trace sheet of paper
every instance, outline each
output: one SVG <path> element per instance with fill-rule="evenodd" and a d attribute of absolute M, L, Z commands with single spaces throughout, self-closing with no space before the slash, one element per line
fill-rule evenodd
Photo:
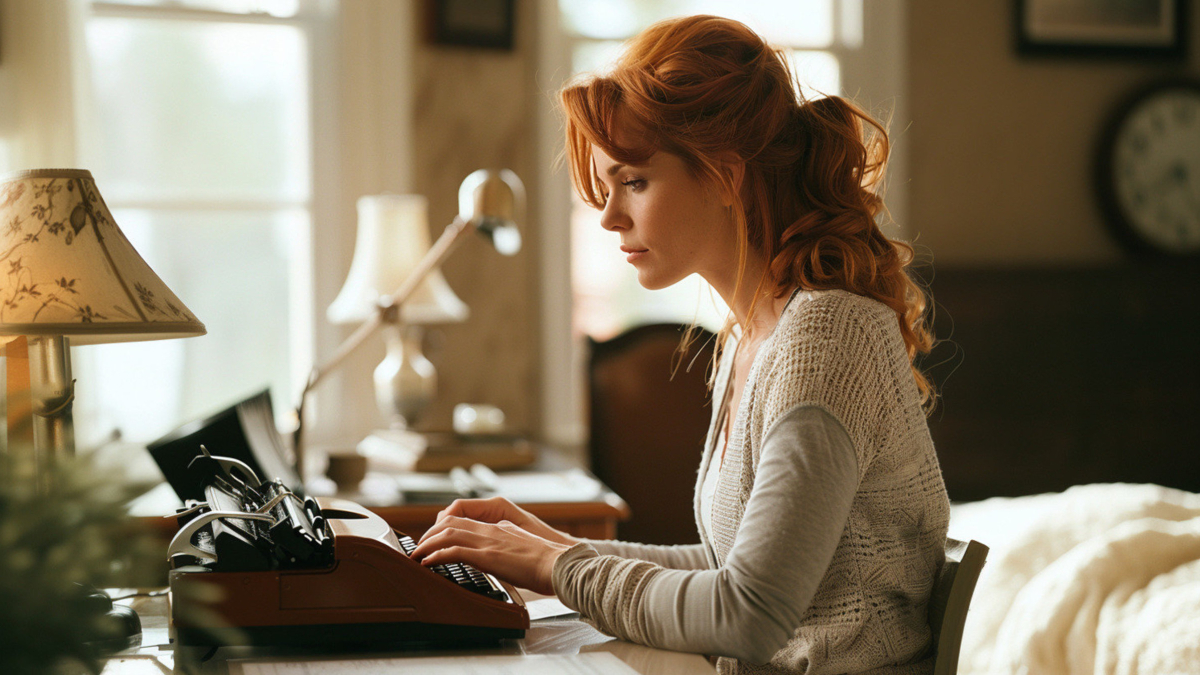
<path fill-rule="evenodd" d="M 333 672 L 342 675 L 406 675 L 411 674 L 432 675 L 638 675 L 638 673 L 612 654 L 604 651 L 572 655 L 470 656 L 304 661 L 234 662 L 228 663 L 230 675 L 326 675 Z"/>
<path fill-rule="evenodd" d="M 550 597 L 529 601 L 525 604 L 531 621 L 542 619 L 560 617 L 571 617 L 579 615 L 576 611 L 568 607 L 556 598 Z"/>

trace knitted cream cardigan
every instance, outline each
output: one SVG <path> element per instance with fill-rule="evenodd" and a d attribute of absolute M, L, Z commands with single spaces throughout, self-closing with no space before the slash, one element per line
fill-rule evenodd
<path fill-rule="evenodd" d="M 797 407 L 819 407 L 838 421 L 853 444 L 859 483 L 833 556 L 809 606 L 790 638 L 767 664 L 758 665 L 723 657 L 717 666 L 721 673 L 779 673 L 930 672 L 931 633 L 927 618 L 927 602 L 943 555 L 950 507 L 895 313 L 883 304 L 842 290 L 798 293 L 754 358 L 730 436 L 713 506 L 713 537 L 702 536 L 702 549 L 709 569 L 722 567 L 735 541 L 754 482 L 764 439 L 775 423 Z M 659 566 L 596 553 L 617 551 L 646 559 L 698 559 L 695 550 L 637 553 L 637 547 L 610 548 L 599 542 L 578 545 L 560 556 L 554 568 L 554 587 L 564 601 L 610 633 L 635 638 L 658 633 L 644 624 L 657 614 L 635 606 L 646 598 Z M 699 474 L 696 504 L 699 521 L 699 486 L 712 453 L 723 404 L 714 406 L 704 459 Z M 732 368 L 731 348 L 719 367 L 715 391 L 724 393 Z"/>

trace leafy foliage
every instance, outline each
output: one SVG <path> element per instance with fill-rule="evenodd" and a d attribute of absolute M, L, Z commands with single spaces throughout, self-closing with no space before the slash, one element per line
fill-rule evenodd
<path fill-rule="evenodd" d="M 127 503 L 150 486 L 130 484 L 120 475 L 98 470 L 85 455 L 60 465 L 42 489 L 14 479 L 6 467 L 0 467 L 0 673 L 15 675 L 53 673 L 72 663 L 98 673 L 97 655 L 88 643 L 117 636 L 117 627 L 86 596 L 83 588 L 133 586 L 149 576 L 161 554 L 148 532 L 142 531 L 127 514 Z"/>

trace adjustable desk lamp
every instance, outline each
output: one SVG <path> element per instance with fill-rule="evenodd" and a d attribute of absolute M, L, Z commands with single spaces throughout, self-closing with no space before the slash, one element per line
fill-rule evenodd
<path fill-rule="evenodd" d="M 296 412 L 297 426 L 293 436 L 293 445 L 298 473 L 303 478 L 304 445 L 303 440 L 304 406 L 308 394 L 327 375 L 336 369 L 379 328 L 386 325 L 395 327 L 404 324 L 403 306 L 411 299 L 427 278 L 439 268 L 469 231 L 476 231 L 486 237 L 501 254 L 514 256 L 521 248 L 521 237 L 516 223 L 524 216 L 525 196 L 523 184 L 514 172 L 506 170 L 479 170 L 469 175 L 460 186 L 458 214 L 394 292 L 378 298 L 376 309 L 335 352 L 324 364 L 314 367 L 300 396 Z M 392 410 L 384 410 L 385 415 L 403 415 L 412 395 L 401 390 L 405 385 L 404 379 L 397 377 L 377 382 L 377 398 L 384 407 L 391 406 Z"/>
<path fill-rule="evenodd" d="M 68 347 L 75 345 L 165 339 L 205 335 L 206 329 L 144 261 L 119 229 L 88 170 L 42 169 L 14 173 L 0 178 L 0 345 L 5 349 L 8 385 L 9 435 L 19 432 L 13 422 L 30 407 L 33 421 L 33 456 L 16 450 L 22 443 L 9 443 L 12 476 L 17 480 L 32 480 L 44 486 L 56 462 L 75 453 L 72 409 L 74 390 Z"/>

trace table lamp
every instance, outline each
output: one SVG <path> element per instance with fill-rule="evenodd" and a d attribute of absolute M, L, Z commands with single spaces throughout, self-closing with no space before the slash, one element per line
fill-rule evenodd
<path fill-rule="evenodd" d="M 88 171 L 71 169 L 38 169 L 0 177 L 0 344 L 5 345 L 9 409 L 25 398 L 32 408 L 33 458 L 12 457 L 14 477 L 44 481 L 58 459 L 75 454 L 72 409 L 74 390 L 68 347 L 78 345 L 202 336 L 207 330 L 143 260 L 119 229 Z"/>
<path fill-rule="evenodd" d="M 357 202 L 358 228 L 354 257 L 344 287 L 327 311 L 328 319 L 337 324 L 361 324 L 379 311 L 379 301 L 403 283 L 430 250 L 427 217 L 427 200 L 421 195 L 375 195 L 361 197 Z M 413 426 L 436 393 L 436 370 L 421 351 L 424 325 L 464 321 L 468 315 L 468 308 L 453 292 L 438 269 L 433 269 L 398 310 L 384 316 L 383 330 L 388 354 L 374 371 L 377 406 L 392 428 L 404 429 Z"/>
<path fill-rule="evenodd" d="M 329 360 L 313 369 L 299 398 L 293 445 L 299 475 L 303 476 L 304 447 L 303 438 L 304 408 L 308 393 L 326 376 L 337 368 L 381 326 L 395 326 L 401 332 L 407 316 L 418 322 L 421 316 L 456 317 L 457 308 L 461 307 L 461 317 L 466 318 L 466 308 L 453 294 L 437 271 L 469 231 L 479 232 L 503 255 L 515 255 L 522 245 L 517 222 L 524 217 L 525 194 L 522 182 L 511 170 L 478 170 L 465 178 L 459 189 L 459 213 L 426 251 L 418 232 L 425 232 L 424 211 L 426 202 L 404 199 L 389 203 L 367 202 L 369 209 L 380 207 L 380 220 L 394 219 L 394 223 L 369 234 L 359 233 L 352 267 L 345 286 L 330 308 L 330 316 L 338 319 L 367 315 L 359 326 L 338 348 Z M 415 387 L 428 387 L 430 379 L 422 377 L 408 379 L 402 375 L 385 378 L 388 391 L 379 396 L 381 404 L 386 404 L 385 416 L 404 418 L 409 404 L 426 396 L 424 392 L 410 393 L 403 390 L 411 381 Z M 393 241 L 412 250 L 394 254 L 406 260 L 419 257 L 414 265 L 392 263 L 389 252 L 381 251 L 383 259 L 375 258 L 376 252 L 363 246 Z M 345 306 L 363 307 L 363 300 L 398 278 L 404 278 L 393 292 L 375 298 L 371 311 L 355 313 L 348 308 L 343 315 L 341 300 L 346 297 Z M 372 276 L 372 282 L 358 282 L 356 274 L 361 252 L 364 257 L 362 277 Z M 394 276 L 373 270 L 384 267 L 397 270 Z M 367 215 L 368 228 L 375 228 L 374 215 Z M 360 201 L 360 228 L 363 222 L 363 205 Z M 402 357 L 412 353 L 405 344 Z M 383 209 L 393 209 L 392 214 L 384 217 Z M 414 306 L 411 312 L 406 311 L 410 301 Z M 433 298 L 422 304 L 420 297 Z M 439 287 L 446 291 L 439 296 Z"/>

